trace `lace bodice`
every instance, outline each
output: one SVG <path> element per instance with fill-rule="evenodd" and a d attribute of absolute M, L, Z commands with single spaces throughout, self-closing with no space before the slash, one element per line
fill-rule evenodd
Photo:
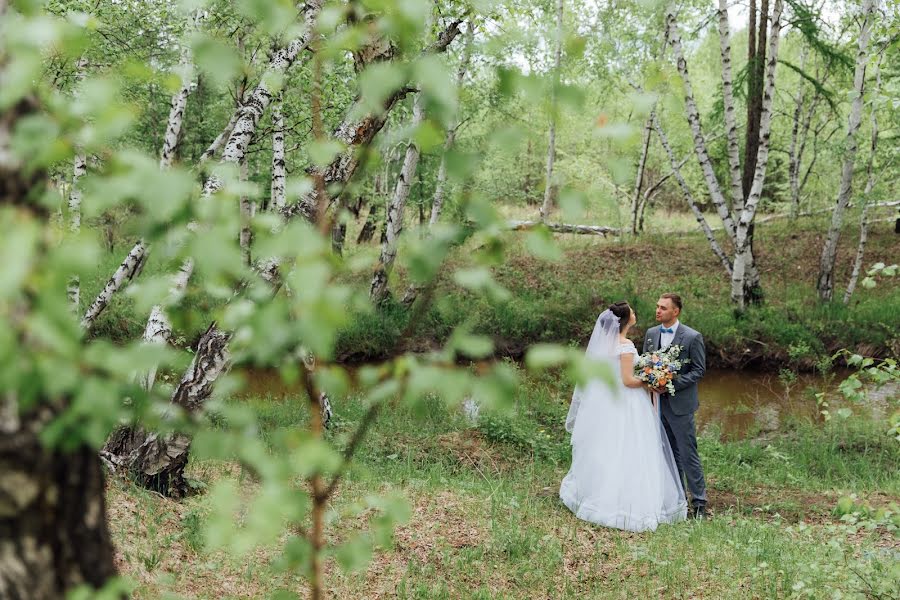
<path fill-rule="evenodd" d="M 623 343 L 619 343 L 616 348 L 616 355 L 627 354 L 632 354 L 636 357 L 638 353 L 635 346 L 633 342 L 629 340 Z"/>

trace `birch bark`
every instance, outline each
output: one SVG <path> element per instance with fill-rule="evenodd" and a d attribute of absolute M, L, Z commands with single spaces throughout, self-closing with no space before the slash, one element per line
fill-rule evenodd
<path fill-rule="evenodd" d="M 397 254 L 399 236 L 403 228 L 403 212 L 408 199 L 417 167 L 420 154 L 420 150 L 416 141 L 410 140 L 407 146 L 403 165 L 388 209 L 386 223 L 386 238 L 382 245 L 380 259 L 373 275 L 370 287 L 370 297 L 374 302 L 379 303 L 383 301 L 387 295 L 388 289 L 388 282 Z M 413 109 L 412 130 L 418 129 L 424 119 L 424 109 L 422 95 L 417 95 Z"/>
<path fill-rule="evenodd" d="M 721 263 L 726 272 L 730 276 L 732 272 L 732 266 L 728 257 L 722 249 L 698 205 L 687 183 L 683 177 L 680 170 L 683 163 L 678 162 L 665 133 L 660 123 L 657 115 L 654 111 L 651 115 L 651 120 L 671 165 L 672 172 L 681 189 L 684 196 L 714 253 Z"/>
<path fill-rule="evenodd" d="M 651 134 L 653 126 L 650 118 L 648 118 L 644 125 L 642 138 L 641 153 L 638 164 L 635 186 L 631 206 L 631 233 L 635 236 L 638 232 L 638 225 L 641 202 L 641 195 L 643 184 L 644 176 L 649 150 Z"/>
<path fill-rule="evenodd" d="M 72 179 L 68 201 L 69 227 L 70 231 L 76 234 L 80 232 L 81 220 L 81 200 L 82 196 L 79 181 L 86 173 L 86 155 L 79 149 L 73 158 Z M 73 311 L 77 315 L 80 311 L 80 279 L 78 275 L 74 275 L 69 280 L 67 287 L 67 296 Z M 78 85 L 85 79 L 88 63 L 87 58 L 83 56 L 76 62 L 76 95 Z"/>
<path fill-rule="evenodd" d="M 844 304 L 848 304 L 854 292 L 861 271 L 867 242 L 869 221 L 868 216 L 872 201 L 871 194 L 875 184 L 874 164 L 879 135 L 877 113 L 878 99 L 881 88 L 881 70 L 880 65 L 883 54 L 876 65 L 876 84 L 871 100 L 870 125 L 871 123 L 870 151 L 866 169 L 867 175 L 867 181 L 862 199 L 863 207 L 860 223 L 860 235 L 851 275 L 843 299 Z"/>
<path fill-rule="evenodd" d="M 554 182 L 553 178 L 556 148 L 556 124 L 557 96 L 556 87 L 559 83 L 563 37 L 563 0 L 557 0 L 556 11 L 557 36 L 555 49 L 554 68 L 554 88 L 551 93 L 550 122 L 548 136 L 548 150 L 546 163 L 545 186 L 544 197 L 540 212 L 540 221 L 545 221 L 551 211 L 554 197 Z"/>
<path fill-rule="evenodd" d="M 286 204 L 285 191 L 286 169 L 283 106 L 283 98 L 280 94 L 273 103 L 272 110 L 273 131 L 272 138 L 273 148 L 271 186 L 271 210 L 278 211 Z"/>
<path fill-rule="evenodd" d="M 758 287 L 758 275 L 755 271 L 751 242 L 755 213 L 761 197 L 765 179 L 771 140 L 772 105 L 774 96 L 775 76 L 780 35 L 783 0 L 775 0 L 769 31 L 765 82 L 762 99 L 759 130 L 759 144 L 754 175 L 751 187 L 737 224 L 735 239 L 735 256 L 733 265 L 731 297 L 739 310 L 743 310 L 749 300 L 752 289 Z"/>
<path fill-rule="evenodd" d="M 831 301 L 834 290 L 834 270 L 838 244 L 843 223 L 843 216 L 851 195 L 854 164 L 858 148 L 856 137 L 861 121 L 865 83 L 866 68 L 869 58 L 869 45 L 875 8 L 875 0 L 864 0 L 862 5 L 860 34 L 858 40 L 854 77 L 854 97 L 852 101 L 843 156 L 842 175 L 836 203 L 832 215 L 831 225 L 827 233 L 821 257 L 817 285 L 818 296 L 821 301 Z"/>

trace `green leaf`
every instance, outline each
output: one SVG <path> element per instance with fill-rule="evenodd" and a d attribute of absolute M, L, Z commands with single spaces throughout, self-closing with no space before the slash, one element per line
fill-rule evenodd
<path fill-rule="evenodd" d="M 310 158 L 313 164 L 319 167 L 324 167 L 332 162 L 332 161 L 339 153 L 343 152 L 345 148 L 343 144 L 337 140 L 328 138 L 330 139 L 316 140 L 309 143 L 308 147 Z"/>
<path fill-rule="evenodd" d="M 528 368 L 534 370 L 540 370 L 561 365 L 566 361 L 568 356 L 567 349 L 563 346 L 555 344 L 541 344 L 532 345 L 528 350 L 526 355 L 525 362 Z"/>
<path fill-rule="evenodd" d="M 552 262 L 560 261 L 563 256 L 562 252 L 556 243 L 550 230 L 544 227 L 540 227 L 527 233 L 525 240 L 526 247 L 531 254 L 537 258 Z"/>
<path fill-rule="evenodd" d="M 218 40 L 202 34 L 196 34 L 192 40 L 192 45 L 195 63 L 209 78 L 216 89 L 224 89 L 238 73 L 241 67 L 241 60 L 234 48 Z"/>

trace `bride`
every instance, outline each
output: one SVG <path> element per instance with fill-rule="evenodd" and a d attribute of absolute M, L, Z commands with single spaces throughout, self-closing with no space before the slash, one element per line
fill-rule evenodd
<path fill-rule="evenodd" d="M 634 364 L 638 355 L 636 348 L 626 335 L 636 321 L 635 313 L 626 302 L 616 302 L 599 316 L 587 349 L 587 355 L 595 360 L 607 363 L 613 371 L 611 381 L 593 380 L 575 388 L 565 428 L 570 432 L 573 456 L 571 469 L 561 483 L 560 498 L 578 518 L 605 526 L 633 531 L 655 530 L 660 523 L 671 523 L 685 519 L 687 510 L 686 500 L 672 453 L 655 406 L 644 383 L 634 377 Z"/>

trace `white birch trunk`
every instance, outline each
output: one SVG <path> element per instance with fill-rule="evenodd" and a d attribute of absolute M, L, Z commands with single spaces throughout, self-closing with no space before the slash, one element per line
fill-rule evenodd
<path fill-rule="evenodd" d="M 552 223 L 537 221 L 511 220 L 506 223 L 506 227 L 512 231 L 527 231 L 540 227 L 544 227 L 552 232 L 557 233 L 595 235 L 605 237 L 608 235 L 621 235 L 621 229 L 603 226 L 557 223 Z"/>
<path fill-rule="evenodd" d="M 224 144 L 230 137 L 236 123 L 241 113 L 238 109 L 231 117 L 225 127 L 213 141 L 200 157 L 200 164 L 203 164 L 215 157 Z"/>
<path fill-rule="evenodd" d="M 732 205 L 734 214 L 738 216 L 743 209 L 743 195 L 741 179 L 740 148 L 738 137 L 732 75 L 730 27 L 728 21 L 728 7 L 727 0 L 718 0 L 718 21 L 720 44 L 720 56 L 722 73 L 724 116 L 726 127 L 727 145 Z"/>
<path fill-rule="evenodd" d="M 80 232 L 81 220 L 81 190 L 78 182 L 86 173 L 87 164 L 86 157 L 79 148 L 73 159 L 72 179 L 68 201 L 69 225 L 70 231 L 76 234 Z M 74 275 L 69 280 L 67 286 L 67 296 L 73 311 L 76 315 L 80 312 L 80 279 L 78 275 Z M 74 94 L 78 95 L 77 86 L 85 79 L 88 61 L 83 55 L 76 64 L 76 90 Z"/>
<path fill-rule="evenodd" d="M 418 145 L 412 140 L 408 143 L 403 164 L 388 211 L 386 221 L 386 239 L 382 244 L 380 259 L 379 263 L 374 272 L 370 288 L 370 297 L 374 302 L 379 303 L 385 299 L 388 291 L 387 287 L 389 278 L 397 253 L 399 236 L 403 227 L 403 212 L 414 180 L 420 153 Z M 416 129 L 424 119 L 423 97 L 419 93 L 416 97 L 413 110 L 412 128 Z"/>
<path fill-rule="evenodd" d="M 876 85 L 871 101 L 871 112 L 870 119 L 871 125 L 870 152 L 866 167 L 867 181 L 862 200 L 864 205 L 860 222 L 860 235 L 851 275 L 843 299 L 844 305 L 848 304 L 855 290 L 863 264 L 865 249 L 867 242 L 869 222 L 868 218 L 869 210 L 872 205 L 871 194 L 875 184 L 874 162 L 877 149 L 878 135 L 877 104 L 881 86 L 880 58 L 879 63 L 876 67 Z"/>
<path fill-rule="evenodd" d="M 332 137 L 343 144 L 346 149 L 321 170 L 313 169 L 309 170 L 310 175 L 322 174 L 326 188 L 336 185 L 343 186 L 350 180 L 359 164 L 359 148 L 369 143 L 384 126 L 390 112 L 397 102 L 413 91 L 411 87 L 404 87 L 387 98 L 382 106 L 383 110 L 376 114 L 369 113 L 358 97 L 346 112 L 347 116 L 334 131 Z M 281 212 L 286 220 L 301 216 L 311 223 L 315 222 L 317 210 L 316 190 L 312 190 L 303 195 L 299 201 L 286 206 Z M 425 56 L 444 52 L 458 35 L 461 21 L 457 20 L 449 24 L 420 55 Z M 392 55 L 394 50 L 387 51 Z"/>
<path fill-rule="evenodd" d="M 273 150 L 270 200 L 273 212 L 281 210 L 286 205 L 285 190 L 286 170 L 284 125 L 283 110 L 283 96 L 279 95 L 273 104 L 272 109 L 273 132 L 272 137 Z"/>
<path fill-rule="evenodd" d="M 553 176 L 554 170 L 556 143 L 556 125 L 557 97 L 555 86 L 559 83 L 563 37 L 563 0 L 557 0 L 557 34 L 554 65 L 554 88 L 551 94 L 550 119 L 548 138 L 548 148 L 546 164 L 545 187 L 543 203 L 540 210 L 540 218 L 542 222 L 546 220 L 552 208 L 554 185 Z"/>
<path fill-rule="evenodd" d="M 752 252 L 749 242 L 749 235 L 757 207 L 761 197 L 765 180 L 771 137 L 772 106 L 774 95 L 775 75 L 780 38 L 781 20 L 783 0 L 775 0 L 769 32 L 766 71 L 760 119 L 759 144 L 757 155 L 757 163 L 751 188 L 737 224 L 735 240 L 735 257 L 732 278 L 732 287 L 731 296 L 740 311 L 746 306 L 748 288 L 758 285 L 758 275 L 755 270 Z"/>
<path fill-rule="evenodd" d="M 253 211 L 250 198 L 246 195 L 242 195 L 239 200 L 239 204 L 241 227 L 239 235 L 239 244 L 241 252 L 242 260 L 245 266 L 251 266 L 252 221 Z M 248 181 L 248 166 L 245 156 L 240 162 L 240 177 L 242 182 Z"/>
<path fill-rule="evenodd" d="M 429 223 L 429 227 L 433 227 L 438 221 L 442 212 L 447 175 L 446 155 L 453 145 L 455 140 L 455 128 L 448 132 L 444 147 L 444 151 L 441 160 L 436 178 L 436 183 Z"/>
<path fill-rule="evenodd" d="M 800 143 L 801 125 L 805 99 L 805 85 L 801 82 L 795 98 L 795 108 L 792 121 L 791 139 L 788 153 L 789 159 L 789 184 L 791 193 L 790 212 L 790 218 L 795 220 L 799 212 L 800 184 Z M 801 50 L 800 69 L 804 70 L 807 50 L 805 45 Z"/>
<path fill-rule="evenodd" d="M 156 305 L 152 308 L 143 336 L 143 341 L 146 343 L 167 344 L 171 338 L 172 332 L 172 326 L 165 313 L 163 305 Z M 170 289 L 170 294 L 167 304 L 174 304 L 182 297 L 193 271 L 194 265 L 192 259 L 185 259 L 179 271 L 173 279 L 173 283 Z M 154 367 L 139 377 L 143 388 L 150 390 L 155 380 L 156 368 Z"/>
<path fill-rule="evenodd" d="M 307 48 L 316 30 L 316 21 L 324 0 L 307 0 L 304 10 L 304 29 L 302 34 L 285 47 L 277 51 L 273 56 L 266 71 L 262 76 L 259 83 L 242 106 L 238 108 L 234 127 L 224 147 L 221 162 L 236 164 L 242 159 L 261 118 L 273 99 L 273 90 L 269 90 L 269 84 L 274 80 L 280 80 L 287 70 Z M 210 196 L 220 188 L 222 183 L 218 176 L 212 174 L 204 184 L 203 195 Z"/>
<path fill-rule="evenodd" d="M 694 96 L 687 63 L 684 54 L 675 14 L 676 8 L 674 4 L 667 9 L 666 20 L 666 36 L 673 51 L 678 71 L 681 77 L 684 88 L 686 116 L 691 129 L 695 152 L 712 201 L 723 224 L 724 229 L 731 240 L 735 242 L 736 228 L 732 215 L 723 195 L 707 150 L 702 130 L 699 112 Z"/>
<path fill-rule="evenodd" d="M 843 215 L 851 196 L 854 164 L 858 148 L 856 137 L 861 121 L 866 68 L 869 58 L 869 47 L 875 4 L 875 0 L 864 0 L 861 14 L 862 20 L 855 65 L 854 82 L 855 96 L 851 104 L 846 140 L 843 155 L 842 175 L 836 204 L 832 215 L 832 219 L 821 256 L 817 287 L 818 296 L 821 301 L 831 301 L 834 290 L 834 270 L 839 239 L 843 222 Z"/>
<path fill-rule="evenodd" d="M 443 206 L 447 174 L 447 154 L 453 147 L 460 122 L 457 115 L 454 126 L 448 130 L 438 171 L 429 224 L 429 228 L 434 226 L 439 220 Z M 461 91 L 471 58 L 474 35 L 474 24 L 470 21 L 467 26 L 466 40 L 459 68 L 457 72 L 456 87 L 457 91 Z"/>
<path fill-rule="evenodd" d="M 642 190 L 645 169 L 648 156 L 652 127 L 652 123 L 649 117 L 645 123 L 642 140 L 641 151 L 638 165 L 635 186 L 631 206 L 631 233 L 635 236 L 638 232 L 638 223 L 640 210 L 641 206 Z"/>
<path fill-rule="evenodd" d="M 185 42 L 181 57 L 180 70 L 183 78 L 181 88 L 172 96 L 164 139 L 160 157 L 160 169 L 167 169 L 173 162 L 181 136 L 184 113 L 187 103 L 188 96 L 196 89 L 196 80 L 193 74 L 193 63 L 190 45 Z M 199 16 L 199 11 L 194 22 L 196 27 Z"/>
<path fill-rule="evenodd" d="M 722 249 L 698 205 L 688 185 L 682 175 L 680 169 L 684 162 L 679 163 L 676 158 L 665 133 L 660 123 L 657 115 L 654 111 L 651 115 L 651 120 L 671 165 L 672 173 L 676 179 L 689 206 L 708 241 L 713 252 L 719 260 L 728 275 L 732 276 L 732 266 L 728 257 Z"/>
<path fill-rule="evenodd" d="M 81 221 L 81 191 L 78 183 L 80 178 L 86 174 L 86 157 L 81 153 L 77 153 L 73 160 L 73 173 L 71 186 L 68 200 L 69 230 L 76 234 L 80 231 Z M 80 311 L 80 279 L 78 275 L 74 275 L 69 280 L 67 286 L 67 294 L 72 310 L 77 315 Z"/>
<path fill-rule="evenodd" d="M 147 257 L 148 249 L 145 242 L 142 238 L 134 246 L 95 299 L 82 318 L 81 325 L 83 329 L 88 330 L 92 327 L 97 318 L 109 303 L 115 293 L 126 283 L 134 279 L 142 269 Z"/>

